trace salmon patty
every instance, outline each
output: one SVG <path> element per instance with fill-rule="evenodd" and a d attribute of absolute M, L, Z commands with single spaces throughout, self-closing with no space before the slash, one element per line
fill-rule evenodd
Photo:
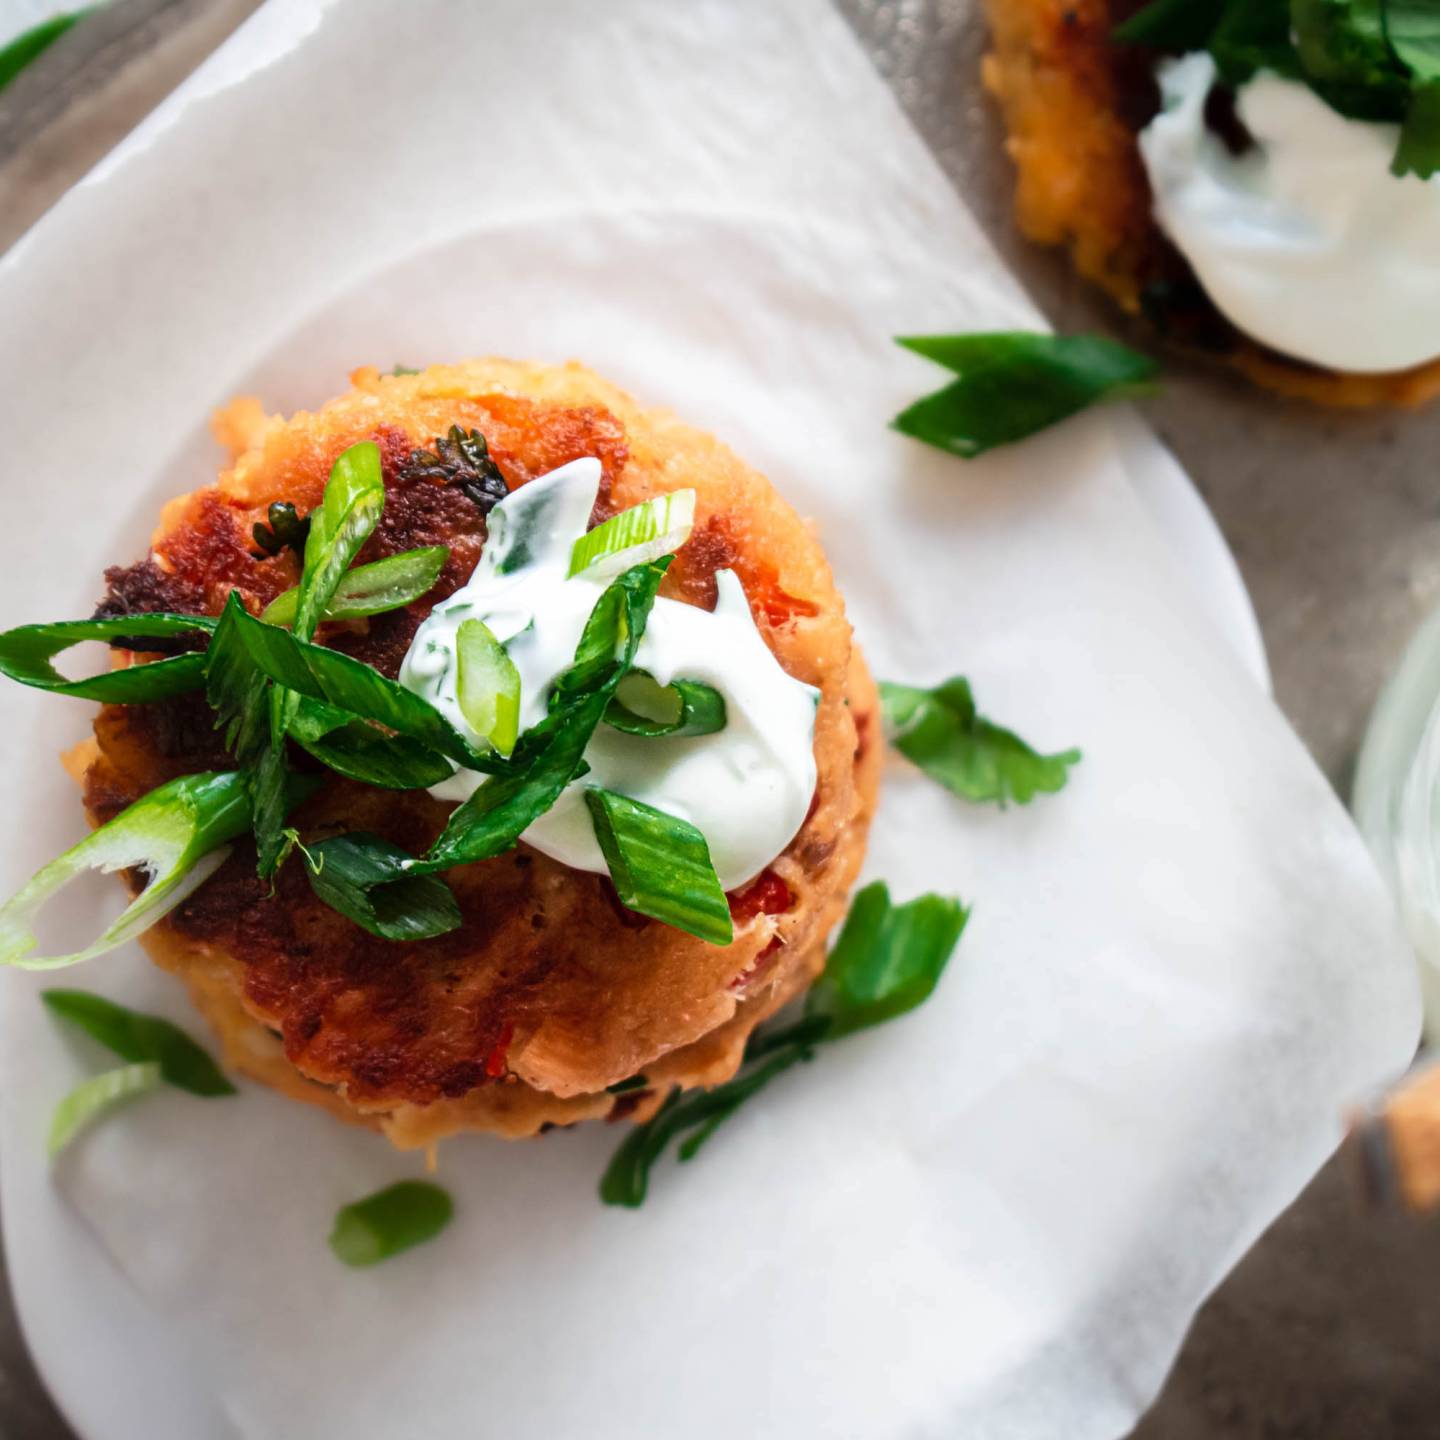
<path fill-rule="evenodd" d="M 660 595 L 710 610 L 721 568 L 739 576 L 758 632 L 785 672 L 819 691 L 813 739 L 818 782 L 804 825 L 759 876 L 729 896 L 735 939 L 715 946 L 625 908 L 608 876 L 573 870 L 522 842 L 508 853 L 445 871 L 464 924 L 426 941 L 398 942 L 371 934 L 319 900 L 294 860 L 270 883 L 257 878 L 253 843 L 242 840 L 216 874 L 147 933 L 143 942 L 156 962 L 182 976 L 235 1067 L 290 1094 L 379 1129 L 407 1149 L 468 1129 L 518 1136 L 588 1117 L 651 1115 L 672 1087 L 716 1084 L 734 1074 L 751 1029 L 815 978 L 861 862 L 881 765 L 876 699 L 818 540 L 766 481 L 716 440 L 663 412 L 646 410 L 587 369 L 483 360 L 396 376 L 355 371 L 352 390 L 316 412 L 269 418 L 254 399 L 235 400 L 215 421 L 233 459 L 216 482 L 168 504 L 144 561 L 108 572 L 103 615 L 166 611 L 217 614 L 233 591 L 254 614 L 298 580 L 295 554 L 258 551 L 252 534 L 272 503 L 290 502 L 302 517 L 319 502 L 337 455 L 364 439 L 378 444 L 386 495 L 382 520 L 357 559 L 362 564 L 420 546 L 447 545 L 450 555 L 436 585 L 421 601 L 371 619 L 323 624 L 317 638 L 394 678 L 421 621 L 470 577 L 486 543 L 485 506 L 435 473 L 421 454 L 454 426 L 482 433 L 509 491 L 583 456 L 599 460 L 602 476 L 592 524 L 655 495 L 685 487 L 696 490 L 695 524 L 662 583 Z M 77 760 L 90 820 L 102 824 L 149 790 L 177 775 L 232 766 L 202 696 L 102 708 L 91 748 Z M 437 838 L 454 806 L 422 790 L 381 790 L 317 770 L 318 788 L 290 817 L 305 845 L 348 831 L 367 831 L 418 855 Z M 644 1075 L 618 1095 L 606 1087 Z"/>
<path fill-rule="evenodd" d="M 1111 43 L 1113 28 L 1141 8 L 1142 0 L 985 0 L 993 45 L 983 62 L 983 81 L 1000 105 L 1017 174 L 1016 215 L 1021 232 L 1035 243 L 1066 248 L 1078 273 L 1102 288 L 1128 313 L 1141 314 L 1166 338 L 1189 350 L 1218 358 L 1261 385 L 1284 394 L 1336 407 L 1416 407 L 1440 395 L 1440 359 L 1392 373 L 1346 374 L 1284 355 L 1239 332 L 1211 303 L 1190 267 L 1153 219 L 1151 191 L 1137 139 L 1159 110 L 1160 92 L 1154 77 L 1155 51 Z"/>

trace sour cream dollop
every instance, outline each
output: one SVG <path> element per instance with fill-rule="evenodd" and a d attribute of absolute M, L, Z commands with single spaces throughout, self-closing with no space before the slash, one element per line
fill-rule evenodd
<path fill-rule="evenodd" d="M 677 678 L 701 682 L 721 692 L 728 723 L 717 733 L 694 737 L 636 737 L 601 723 L 584 754 L 590 771 L 567 788 L 555 806 L 524 831 L 525 842 L 571 868 L 601 873 L 606 871 L 583 789 L 599 785 L 691 822 L 705 835 L 721 886 L 731 891 L 755 876 L 785 848 L 804 822 L 817 779 L 813 743 L 818 691 L 786 674 L 757 632 L 742 586 L 732 571 L 718 571 L 718 604 L 713 612 L 662 597 L 655 601 L 633 665 L 665 686 Z M 478 618 L 502 641 L 521 678 L 521 729 L 543 720 L 552 682 L 572 661 L 583 627 L 609 580 L 587 571 L 567 577 L 573 543 L 586 531 L 602 475 L 598 459 L 576 460 L 519 488 L 490 512 L 486 548 L 470 580 L 423 621 L 401 666 L 400 682 L 438 707 L 472 743 L 479 741 L 460 709 L 457 692 L 456 635 L 461 622 Z M 459 769 L 430 792 L 441 799 L 464 800 L 489 777 Z"/>
<path fill-rule="evenodd" d="M 1209 54 L 1193 54 L 1159 67 L 1163 109 L 1138 139 L 1153 191 L 1157 222 L 1190 262 L 1216 307 L 1244 333 L 1284 353 L 1338 370 L 1364 373 L 1405 369 L 1440 355 L 1440 290 L 1435 271 L 1440 249 L 1440 178 L 1394 177 L 1389 169 L 1399 135 L 1397 125 L 1345 119 L 1302 83 L 1263 71 L 1237 91 L 1237 114 L 1257 144 L 1238 157 L 1204 124 L 1204 104 L 1217 75 Z"/>

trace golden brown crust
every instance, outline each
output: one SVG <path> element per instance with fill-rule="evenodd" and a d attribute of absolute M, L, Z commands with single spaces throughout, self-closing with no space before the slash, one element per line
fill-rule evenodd
<path fill-rule="evenodd" d="M 1165 264 L 1163 239 L 1151 216 L 1151 194 L 1138 149 L 1127 71 L 1136 58 L 1110 42 L 1112 0 L 985 0 L 993 47 L 982 63 L 982 81 L 1000 105 L 1008 134 L 1007 149 L 1017 169 L 1016 214 L 1021 233 L 1037 244 L 1066 247 L 1077 272 L 1104 289 L 1125 311 L 1138 314 L 1143 286 L 1158 276 Z M 1331 407 L 1418 407 L 1440 395 L 1440 359 L 1404 371 L 1367 375 L 1334 372 L 1280 355 L 1231 330 L 1221 358 L 1256 384 L 1283 394 Z"/>
<path fill-rule="evenodd" d="M 606 878 L 576 873 L 527 848 L 446 873 L 466 921 L 460 932 L 405 946 L 371 937 L 314 898 L 299 866 L 285 867 L 272 894 L 255 879 L 253 851 L 244 843 L 206 885 L 149 934 L 147 945 L 157 962 L 183 975 L 237 1066 L 297 1097 L 376 1122 L 399 1143 L 425 1145 L 459 1128 L 522 1134 L 612 1110 L 605 1087 L 642 1070 L 656 1075 L 648 1106 L 672 1083 L 711 1083 L 733 1071 L 750 1028 L 785 997 L 809 983 L 860 863 L 878 776 L 874 688 L 853 649 L 843 606 L 814 535 L 763 479 L 716 441 L 664 413 L 640 410 L 626 395 L 578 366 L 551 368 L 492 359 L 397 378 L 356 371 L 354 389 L 314 414 L 267 420 L 249 403 L 225 410 L 216 427 L 239 452 L 218 483 L 167 505 L 148 561 L 112 576 L 112 594 L 152 603 L 176 586 L 214 612 L 232 586 L 256 609 L 294 580 L 293 559 L 253 557 L 248 531 L 272 500 L 292 500 L 303 513 L 318 500 L 335 455 L 361 438 L 380 441 L 387 489 L 386 519 L 363 559 L 418 543 L 448 543 L 456 553 L 437 594 L 463 581 L 484 540 L 478 513 L 449 488 L 406 480 L 404 456 L 456 423 L 482 429 L 512 488 L 582 453 L 601 457 L 603 512 L 682 485 L 697 489 L 697 527 L 667 576 L 665 592 L 694 604 L 713 603 L 715 568 L 733 567 L 744 582 L 760 631 L 786 670 L 820 689 L 815 748 L 819 778 L 815 803 L 798 836 L 733 906 L 737 915 L 735 944 L 717 948 L 623 910 Z M 173 774 L 225 764 L 202 699 L 190 696 L 163 704 L 103 708 L 96 722 L 97 755 L 84 774 L 87 809 L 99 821 Z M 438 834 L 451 807 L 422 792 L 381 792 L 332 777 L 293 817 L 306 840 L 347 828 L 372 830 L 416 853 Z M 425 605 L 322 635 L 392 674 Z"/>

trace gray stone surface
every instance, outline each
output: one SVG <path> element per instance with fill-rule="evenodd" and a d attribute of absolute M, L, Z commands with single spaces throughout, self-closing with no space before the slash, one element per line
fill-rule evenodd
<path fill-rule="evenodd" d="M 1261 618 L 1281 704 L 1332 780 L 1345 791 L 1368 708 L 1416 622 L 1440 600 L 1440 414 L 1361 416 L 1332 414 L 1262 396 L 1225 375 L 1173 360 L 1165 393 L 1146 408 L 1204 493 L 1235 551 Z M 1132 1440 L 1440 1440 L 1440 1225 L 1361 1214 L 1347 1176 L 1332 1163 L 1257 1245 L 1202 1311 L 1166 1389 Z M 69 35 L 0 97 L 0 250 L 13 241 L 255 7 L 255 0 L 118 0 Z M 837 0 L 907 110 L 1007 259 L 1060 328 L 1126 329 L 1113 312 L 1070 276 L 1062 261 L 1021 244 L 1009 223 L 1009 173 L 1000 151 L 999 127 L 976 82 L 983 37 L 970 0 Z M 46 1396 L 26 1355 L 8 1296 L 0 1290 L 0 1436 L 5 1440 L 65 1440 L 72 1435 Z"/>

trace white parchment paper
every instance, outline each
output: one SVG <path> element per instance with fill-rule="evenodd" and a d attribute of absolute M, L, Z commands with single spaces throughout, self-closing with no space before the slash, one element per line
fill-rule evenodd
<path fill-rule="evenodd" d="M 164 1093 L 94 1132 L 51 1178 L 41 1160 L 48 1107 L 98 1057 L 55 1035 L 24 976 L 3 986 L 4 1213 L 9 1254 L 32 1341 L 67 1408 L 91 1437 L 415 1437 L 830 1436 L 1101 1440 L 1124 1432 L 1156 1388 L 1197 1303 L 1335 1144 L 1341 1105 L 1407 1060 L 1417 1028 L 1413 973 L 1381 887 L 1346 816 L 1288 728 L 1220 639 L 1130 487 L 1109 417 L 1097 414 L 969 466 L 906 442 L 883 422 L 941 374 L 889 344 L 893 333 L 1037 323 L 843 26 L 821 1 L 346 3 L 329 9 L 273 2 L 192 87 L 0 265 L 0 381 L 9 474 L 29 481 L 0 577 L 6 623 L 84 612 L 104 564 L 139 555 L 160 501 L 214 471 L 201 417 L 236 387 L 291 409 L 334 393 L 348 368 L 494 352 L 584 361 L 725 436 L 818 523 L 876 672 L 923 683 L 966 672 L 987 711 L 1046 748 L 1081 745 L 1086 757 L 1064 795 L 1006 813 L 969 809 L 899 765 L 890 772 L 867 868 L 903 897 L 933 887 L 976 904 L 960 954 L 933 1001 L 903 1022 L 838 1046 L 738 1116 L 692 1166 L 663 1166 L 642 1212 L 605 1210 L 593 1190 L 618 1134 L 601 1126 L 515 1146 L 479 1138 L 445 1147 L 441 1171 L 459 1212 L 442 1241 L 370 1273 L 344 1271 L 323 1244 L 335 1208 L 419 1163 L 253 1087 L 223 1103 Z M 48 755 L 84 731 L 86 709 L 11 690 L 0 701 L 20 762 L 0 774 L 7 885 L 79 834 L 78 807 Z M 175 985 L 130 953 L 64 978 L 184 1018 Z"/>

